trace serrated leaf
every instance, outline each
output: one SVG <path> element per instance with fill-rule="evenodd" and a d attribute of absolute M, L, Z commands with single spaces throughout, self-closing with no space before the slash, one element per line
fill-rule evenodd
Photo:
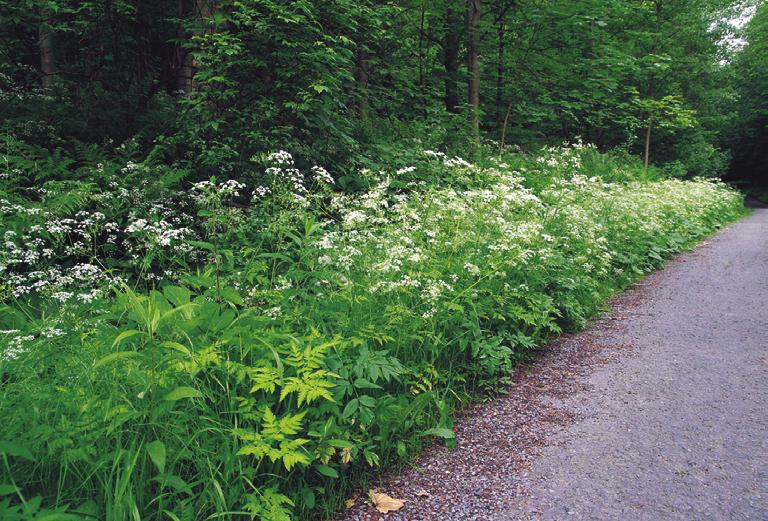
<path fill-rule="evenodd" d="M 359 396 L 359 400 L 360 404 L 364 406 L 370 408 L 374 408 L 376 399 L 372 397 L 367 395 Z"/>
<path fill-rule="evenodd" d="M 169 302 L 176 306 L 180 306 L 189 303 L 191 298 L 191 292 L 187 288 L 179 286 L 175 286 L 171 285 L 163 288 L 163 294 Z"/>
<path fill-rule="evenodd" d="M 304 411 L 296 415 L 287 415 L 281 418 L 278 423 L 279 427 L 279 430 L 282 435 L 294 435 L 301 431 L 301 424 L 304 417 L 307 411 Z"/>
<path fill-rule="evenodd" d="M 353 399 L 346 405 L 342 413 L 342 418 L 346 419 L 350 417 L 355 414 L 359 407 L 359 403 L 358 399 Z"/>
<path fill-rule="evenodd" d="M 210 251 L 215 251 L 216 248 L 214 244 L 206 242 L 189 240 L 190 241 L 184 241 L 188 244 L 192 246 Z"/>
<path fill-rule="evenodd" d="M 168 342 L 162 342 L 161 346 L 180 352 L 188 356 L 192 355 L 191 351 L 184 345 L 177 342 L 166 341 Z"/>
<path fill-rule="evenodd" d="M 235 288 L 229 287 L 225 287 L 221 289 L 220 295 L 224 300 L 237 305 L 243 305 L 244 301 L 239 293 Z"/>
<path fill-rule="evenodd" d="M 357 378 L 354 383 L 354 387 L 358 389 L 382 389 L 382 387 L 363 378 Z"/>

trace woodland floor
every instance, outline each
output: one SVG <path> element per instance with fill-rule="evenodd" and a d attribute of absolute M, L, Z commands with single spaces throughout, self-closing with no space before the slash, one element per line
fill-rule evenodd
<path fill-rule="evenodd" d="M 400 511 L 382 514 L 366 503 L 363 493 L 339 520 L 622 520 L 768 520 L 768 208 L 757 208 L 751 216 L 729 227 L 692 252 L 678 256 L 665 269 L 650 276 L 610 302 L 613 311 L 581 333 L 564 337 L 515 372 L 508 393 L 465 412 L 457 421 L 458 446 L 453 451 L 437 446 L 426 452 L 408 469 L 378 478 L 376 488 L 406 503 Z"/>

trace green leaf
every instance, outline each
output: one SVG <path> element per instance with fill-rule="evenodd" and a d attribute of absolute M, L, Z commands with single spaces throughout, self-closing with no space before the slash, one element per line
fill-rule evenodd
<path fill-rule="evenodd" d="M 124 340 L 138 334 L 143 334 L 138 330 L 133 329 L 127 330 L 122 332 L 117 336 L 113 342 L 112 347 L 116 346 L 118 344 Z"/>
<path fill-rule="evenodd" d="M 350 417 L 355 414 L 359 407 L 359 399 L 353 399 L 346 405 L 342 413 L 342 418 L 346 419 Z"/>
<path fill-rule="evenodd" d="M 374 408 L 376 399 L 372 397 L 367 395 L 364 395 L 359 397 L 360 404 L 364 406 L 370 408 Z"/>
<path fill-rule="evenodd" d="M 188 356 L 192 356 L 191 351 L 187 347 L 182 344 L 175 342 L 168 341 L 162 343 L 161 346 L 164 347 L 175 350 Z"/>
<path fill-rule="evenodd" d="M 93 364 L 93 369 L 96 369 L 105 365 L 122 360 L 125 360 L 141 356 L 141 353 L 134 351 L 122 351 L 118 352 L 112 353 L 101 358 Z"/>
<path fill-rule="evenodd" d="M 243 305 L 244 303 L 241 296 L 238 291 L 234 288 L 230 287 L 225 287 L 221 289 L 221 296 L 224 300 L 237 305 Z"/>
<path fill-rule="evenodd" d="M 407 447 L 403 441 L 398 441 L 396 445 L 397 454 L 401 457 L 402 457 L 406 456 L 407 452 Z"/>
<path fill-rule="evenodd" d="M 278 260 L 282 260 L 288 262 L 293 262 L 292 258 L 286 255 L 278 253 L 263 253 L 258 255 L 258 258 L 262 258 Z"/>
<path fill-rule="evenodd" d="M 165 473 L 166 453 L 166 448 L 163 442 L 156 439 L 145 446 L 150 458 L 157 468 L 160 473 Z"/>
<path fill-rule="evenodd" d="M 303 502 L 305 507 L 310 509 L 315 506 L 316 500 L 315 494 L 311 488 L 306 487 L 303 489 L 302 496 Z"/>
<path fill-rule="evenodd" d="M 86 518 L 95 519 L 99 517 L 99 508 L 96 502 L 92 500 L 87 500 L 75 508 L 72 512 L 76 514 L 80 514 Z"/>
<path fill-rule="evenodd" d="M 190 398 L 199 398 L 204 395 L 198 390 L 191 387 L 185 386 L 181 386 L 174 389 L 165 395 L 161 400 L 168 401 L 177 401 L 181 399 Z"/>
<path fill-rule="evenodd" d="M 174 489 L 179 492 L 183 492 L 192 495 L 193 493 L 191 488 L 189 484 L 180 477 L 176 475 L 170 475 L 165 474 L 152 478 L 153 481 L 160 483 L 162 487 L 170 487 Z"/>
<path fill-rule="evenodd" d="M 0 440 L 0 452 L 10 456 L 19 457 L 31 461 L 36 461 L 29 449 L 23 446 L 13 442 L 2 440 Z"/>
<path fill-rule="evenodd" d="M 184 241 L 188 244 L 197 248 L 204 249 L 210 251 L 215 251 L 216 248 L 214 244 L 206 242 L 189 240 L 190 241 Z"/>
<path fill-rule="evenodd" d="M 325 465 L 317 465 L 315 467 L 318 472 L 323 475 L 332 478 L 338 478 L 339 476 L 338 471 L 332 467 Z"/>
<path fill-rule="evenodd" d="M 382 389 L 382 387 L 363 378 L 357 378 L 354 383 L 354 387 L 358 389 Z"/>
<path fill-rule="evenodd" d="M 0 484 L 0 496 L 15 494 L 17 493 L 18 489 L 14 485 L 6 484 Z"/>
<path fill-rule="evenodd" d="M 179 286 L 166 286 L 163 290 L 163 294 L 167 300 L 176 306 L 180 306 L 189 303 L 191 298 L 191 292 L 187 288 Z"/>
<path fill-rule="evenodd" d="M 26 514 L 32 516 L 31 514 L 35 514 L 39 511 L 42 501 L 42 496 L 36 496 L 27 500 L 25 506 L 25 510 L 24 508 Z M 39 519 L 36 515 L 33 519 Z"/>
<path fill-rule="evenodd" d="M 354 444 L 353 443 L 346 440 L 338 439 L 332 439 L 327 441 L 328 444 L 333 447 L 338 448 L 353 448 Z"/>
<path fill-rule="evenodd" d="M 424 436 L 434 436 L 439 437 L 445 439 L 455 439 L 456 437 L 455 433 L 453 430 L 446 428 L 433 428 L 423 432 L 421 435 Z"/>

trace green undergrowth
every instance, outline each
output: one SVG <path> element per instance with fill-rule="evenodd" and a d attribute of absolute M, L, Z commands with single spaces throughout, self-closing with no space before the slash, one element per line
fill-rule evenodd
<path fill-rule="evenodd" d="M 131 186 L 131 173 L 153 167 L 133 164 L 119 176 L 98 173 L 74 186 L 52 183 L 35 196 L 5 187 L 2 207 L 6 249 L 1 261 L 3 303 L 0 329 L 0 518 L 4 520 L 60 519 L 149 520 L 255 519 L 278 520 L 324 517 L 341 507 L 350 489 L 382 469 L 408 459 L 436 439 L 454 445 L 453 412 L 461 405 L 502 388 L 514 363 L 562 331 L 582 328 L 609 296 L 742 213 L 742 196 L 716 181 L 666 179 L 659 171 L 579 145 L 527 155 L 483 156 L 473 163 L 432 151 L 412 153 L 410 164 L 358 174 L 356 191 L 338 192 L 323 168 L 300 169 L 285 151 L 253 160 L 254 170 L 234 182 L 215 179 L 186 187 Z"/>

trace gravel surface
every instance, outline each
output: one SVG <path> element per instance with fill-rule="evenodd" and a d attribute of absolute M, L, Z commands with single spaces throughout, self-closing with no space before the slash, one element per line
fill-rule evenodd
<path fill-rule="evenodd" d="M 406 501 L 403 510 L 381 515 L 364 501 L 365 493 L 338 520 L 711 520 L 768 520 L 768 209 L 757 209 L 752 216 L 731 226 L 693 252 L 679 256 L 663 271 L 657 272 L 610 302 L 614 311 L 580 334 L 564 337 L 543 351 L 536 361 L 515 371 L 508 393 L 465 412 L 457 421 L 458 449 L 431 448 L 413 466 L 398 473 L 379 477 L 376 485 L 382 491 Z"/>

